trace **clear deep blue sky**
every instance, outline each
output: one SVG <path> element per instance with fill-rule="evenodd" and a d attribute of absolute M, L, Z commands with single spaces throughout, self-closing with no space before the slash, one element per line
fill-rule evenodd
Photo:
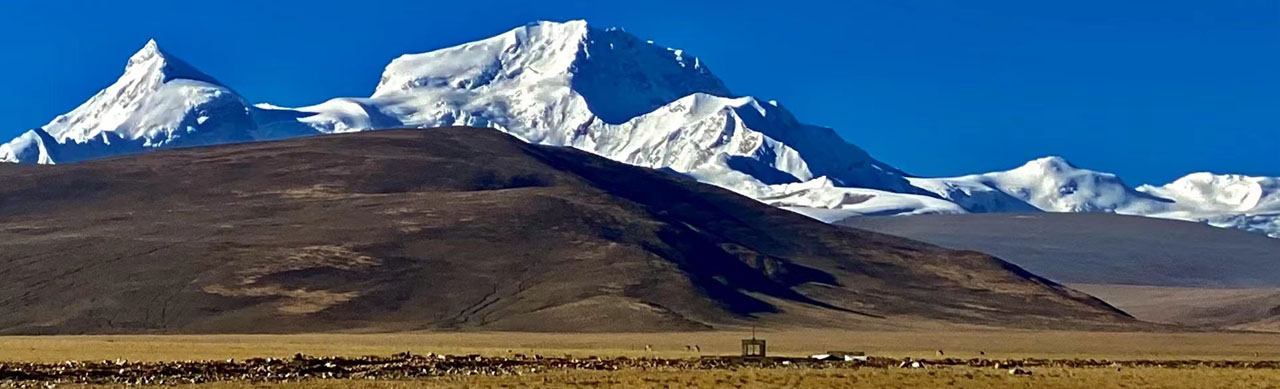
<path fill-rule="evenodd" d="M 336 96 L 368 96 L 387 61 L 403 53 L 427 51 L 494 35 L 533 20 L 585 19 L 598 26 L 620 26 L 638 36 L 700 56 L 736 93 L 780 101 L 804 121 L 830 127 L 886 162 L 918 175 L 952 175 L 1011 168 L 1036 156 L 1061 155 L 1083 167 L 1118 173 L 1131 184 L 1162 183 L 1191 171 L 1208 171 L 1280 176 L 1280 0 L 1124 1 L 863 1 L 839 2 L 738 0 L 730 2 L 482 1 L 125 1 L 3 0 L 0 11 L 0 136 L 6 139 L 75 107 L 118 76 L 127 58 L 149 38 L 255 101 L 287 105 L 313 104 Z"/>

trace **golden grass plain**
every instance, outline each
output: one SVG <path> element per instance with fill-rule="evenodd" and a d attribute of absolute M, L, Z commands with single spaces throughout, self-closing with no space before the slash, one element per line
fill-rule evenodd
<path fill-rule="evenodd" d="M 741 338 L 750 336 L 750 332 L 716 332 L 571 334 L 545 333 L 437 332 L 381 334 L 10 336 L 0 337 L 0 361 L 21 362 L 121 359 L 137 361 L 212 360 L 260 357 L 287 357 L 296 353 L 333 356 L 387 355 L 407 351 L 415 353 L 509 355 L 517 353 L 562 356 L 648 356 L 670 358 L 694 357 L 700 354 L 736 354 Z M 559 388 L 637 387 L 642 388 L 762 387 L 833 388 L 920 388 L 943 387 L 982 388 L 1280 388 L 1280 371 L 1240 369 L 1181 368 L 1036 368 L 1032 376 L 1011 376 L 1007 371 L 987 368 L 947 367 L 917 370 L 861 368 L 805 369 L 746 369 L 691 371 L 625 369 L 612 372 L 584 371 L 556 371 L 524 376 L 451 376 L 411 381 L 370 381 L 326 380 L 280 383 L 225 382 L 188 386 L 196 389 L 287 388 L 462 388 L 466 387 Z M 1150 333 L 986 330 L 907 332 L 879 331 L 842 331 L 801 329 L 764 331 L 757 334 L 768 341 L 772 355 L 799 356 L 829 350 L 863 351 L 876 356 L 934 358 L 941 349 L 946 357 L 971 358 L 1040 358 L 1254 360 L 1280 360 L 1280 334 L 1256 333 Z M 702 353 L 687 351 L 685 346 L 697 345 Z"/>
<path fill-rule="evenodd" d="M 589 334 L 488 332 L 436 332 L 369 334 L 213 335 L 98 335 L 76 336 L 0 336 L 0 361 L 23 362 L 59 362 L 67 360 L 125 359 L 135 361 L 213 360 L 292 356 L 297 353 L 319 356 L 387 355 L 400 352 L 502 356 L 516 353 L 553 355 L 653 357 L 678 358 L 705 355 L 732 355 L 739 352 L 739 339 L 751 336 L 749 331 L 654 333 L 611 333 Z M 1240 332 L 1173 333 L 990 330 L 888 331 L 851 331 L 800 329 L 760 331 L 757 336 L 767 340 L 771 356 L 802 356 L 829 350 L 864 351 L 874 356 L 932 358 L 942 349 L 947 357 L 976 358 L 982 353 L 984 358 L 1038 358 L 1280 360 L 1280 334 Z M 702 352 L 687 351 L 685 346 L 697 345 Z"/>

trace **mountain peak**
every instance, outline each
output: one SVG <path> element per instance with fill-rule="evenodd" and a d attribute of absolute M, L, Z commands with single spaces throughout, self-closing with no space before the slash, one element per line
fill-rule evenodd
<path fill-rule="evenodd" d="M 702 93 L 725 97 L 733 96 L 723 83 L 699 60 L 681 50 L 661 47 L 618 29 L 600 29 L 591 27 L 583 19 L 564 22 L 539 21 L 525 25 L 486 39 L 424 53 L 404 55 L 392 61 L 386 68 L 372 97 L 436 94 L 476 93 L 498 90 L 541 90 L 540 94 L 549 98 L 577 97 L 587 104 L 592 114 L 604 122 L 619 124 L 691 94 Z"/>
<path fill-rule="evenodd" d="M 199 145 L 251 140 L 245 133 L 255 129 L 246 102 L 233 91 L 219 84 L 216 80 L 161 49 L 155 40 L 149 40 L 142 48 L 131 56 L 122 75 L 114 82 L 68 113 L 55 117 L 51 122 L 5 145 L 0 154 L 2 160 L 45 164 L 71 162 L 126 152 L 136 152 L 164 146 Z"/>
<path fill-rule="evenodd" d="M 163 54 L 154 38 L 147 41 L 141 49 L 131 56 L 130 60 L 130 64 L 138 62 L 142 62 L 159 55 Z"/>
<path fill-rule="evenodd" d="M 218 81 L 191 66 L 179 58 L 161 49 L 159 45 L 155 39 L 149 39 L 145 45 L 131 56 L 125 68 L 125 73 L 121 79 L 132 77 L 147 78 L 157 77 L 162 82 L 174 79 L 186 79 L 205 82 L 219 85 Z"/>
<path fill-rule="evenodd" d="M 1012 170 L 950 178 L 916 179 L 911 182 L 933 192 L 944 198 L 958 203 L 973 212 L 1011 211 L 1025 211 L 1029 206 L 1040 210 L 1054 212 L 1117 212 L 1133 205 L 1135 201 L 1147 201 L 1146 196 L 1132 190 L 1114 174 L 1079 168 L 1060 156 L 1049 156 L 1036 159 Z"/>
<path fill-rule="evenodd" d="M 581 19 L 573 19 L 560 22 L 549 20 L 539 20 L 526 24 L 525 27 L 532 27 L 536 26 L 541 27 L 559 27 L 571 30 L 585 30 L 589 25 L 588 21 Z"/>
<path fill-rule="evenodd" d="M 136 52 L 130 57 L 126 66 L 126 72 L 132 69 L 140 67 L 144 67 L 155 62 L 167 62 L 166 53 L 161 50 L 157 42 L 153 39 L 149 39 L 143 47 Z"/>
<path fill-rule="evenodd" d="M 1023 165 L 1024 168 L 1030 167 L 1046 171 L 1057 172 L 1067 171 L 1077 169 L 1079 168 L 1060 156 L 1047 156 L 1041 158 L 1035 159 Z"/>

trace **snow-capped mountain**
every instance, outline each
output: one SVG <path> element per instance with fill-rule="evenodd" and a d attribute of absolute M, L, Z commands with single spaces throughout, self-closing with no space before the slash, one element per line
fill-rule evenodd
<path fill-rule="evenodd" d="M 701 61 L 678 50 L 657 46 L 617 29 L 596 29 L 582 21 L 533 23 L 481 41 L 395 59 L 387 67 L 371 98 L 338 98 L 309 107 L 287 108 L 266 104 L 250 106 L 236 93 L 150 43 L 131 59 L 122 78 L 73 111 L 7 145 L 0 157 L 8 161 L 43 163 L 69 162 L 154 148 L 269 139 L 291 136 L 389 128 L 467 125 L 499 128 L 529 142 L 576 147 L 632 164 L 706 176 L 706 172 L 741 172 L 741 176 L 716 182 L 751 195 L 770 185 L 826 177 L 842 185 L 902 192 L 915 192 L 900 172 L 841 139 L 833 130 L 804 124 L 776 103 L 732 95 Z"/>
<path fill-rule="evenodd" d="M 0 146 L 0 161 L 43 164 L 64 163 L 157 149 L 391 128 L 466 125 L 498 128 L 529 142 L 574 147 L 635 165 L 666 169 L 824 220 L 832 221 L 851 216 L 1010 211 L 1109 212 L 1196 220 L 1280 236 L 1280 204 L 1277 179 L 1196 174 L 1161 187 L 1131 187 L 1112 174 L 1076 168 L 1059 157 L 1043 158 L 1009 171 L 948 178 L 913 178 L 842 139 L 832 129 L 805 124 L 776 102 L 733 94 L 702 61 L 680 50 L 661 47 L 618 29 L 599 29 L 581 21 L 532 23 L 487 39 L 391 60 L 370 97 L 340 97 L 311 106 L 290 108 L 264 103 L 252 105 L 231 89 L 149 42 L 130 59 L 122 77 L 79 107 Z"/>
<path fill-rule="evenodd" d="M 491 38 L 426 53 L 400 56 L 387 66 L 371 98 L 344 98 L 294 110 L 310 114 L 297 120 L 323 133 L 398 127 L 431 127 L 455 125 L 494 127 L 533 143 L 575 147 L 631 164 L 673 170 L 705 178 L 747 194 L 760 193 L 767 185 L 828 177 L 844 185 L 907 192 L 913 191 L 901 172 L 872 158 L 865 151 L 844 141 L 831 129 L 803 124 L 778 104 L 735 95 L 698 59 L 678 50 L 658 46 L 617 29 L 597 29 L 580 20 L 563 23 L 541 22 L 523 26 Z M 720 179 L 721 172 L 741 172 L 731 180 Z"/>
<path fill-rule="evenodd" d="M 1115 212 L 1150 206 L 1149 202 L 1161 202 L 1157 198 L 1134 190 L 1113 174 L 1077 168 L 1061 157 L 1046 157 L 1031 161 L 1017 168 L 1006 171 L 947 178 L 910 178 L 912 184 L 958 204 L 970 212 L 1012 212 L 1040 210 L 1054 212 Z"/>
<path fill-rule="evenodd" d="M 1280 238 L 1280 177 L 1254 177 L 1239 175 L 1218 175 L 1202 172 L 1190 174 L 1161 187 L 1147 185 L 1139 186 L 1138 191 L 1174 201 L 1178 206 L 1154 216 L 1200 221 L 1219 227 L 1236 228 Z"/>
<path fill-rule="evenodd" d="M 1113 174 L 1077 168 L 1061 157 L 1047 157 L 1031 161 L 1020 167 L 1006 171 L 947 178 L 908 178 L 912 184 L 960 206 L 969 212 L 1009 212 L 1032 211 L 1065 212 L 1100 212 L 1157 217 L 1204 222 L 1215 226 L 1238 228 L 1280 238 L 1280 179 L 1275 178 L 1195 173 L 1160 187 L 1144 185 L 1134 189 Z"/>
<path fill-rule="evenodd" d="M 1244 212 L 1261 213 L 1280 212 L 1280 178 L 1264 177 L 1254 177 L 1239 175 L 1217 175 L 1205 172 L 1189 174 L 1163 186 L 1142 185 L 1136 189 L 1141 192 L 1168 199 L 1184 204 L 1196 204 L 1198 208 L 1208 211 L 1227 212 Z"/>
<path fill-rule="evenodd" d="M 163 52 L 154 41 L 150 41 L 130 58 L 123 74 L 118 80 L 75 109 L 54 119 L 43 127 L 26 132 L 13 141 L 0 146 L 0 161 L 31 163 L 64 163 L 166 147 L 202 145 L 254 140 L 255 124 L 247 102 L 233 91 L 182 61 Z"/>

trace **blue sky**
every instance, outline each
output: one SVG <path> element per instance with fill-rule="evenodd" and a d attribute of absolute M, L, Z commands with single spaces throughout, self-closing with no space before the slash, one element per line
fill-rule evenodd
<path fill-rule="evenodd" d="M 1083 167 L 1118 173 L 1130 183 L 1162 183 L 1192 171 L 1207 171 L 1280 176 L 1280 1 L 882 1 L 735 1 L 731 2 L 479 1 L 126 1 L 3 0 L 0 11 L 0 137 L 7 139 L 75 107 L 118 76 L 128 56 L 149 38 L 257 102 L 291 105 L 313 104 L 331 97 L 370 95 L 384 65 L 399 54 L 425 51 L 490 36 L 533 20 L 585 19 L 598 26 L 620 26 L 639 36 L 701 57 L 736 93 L 778 100 L 807 122 L 831 127 L 884 161 L 917 175 L 943 176 L 1011 168 L 1037 156 L 1061 155 Z"/>

